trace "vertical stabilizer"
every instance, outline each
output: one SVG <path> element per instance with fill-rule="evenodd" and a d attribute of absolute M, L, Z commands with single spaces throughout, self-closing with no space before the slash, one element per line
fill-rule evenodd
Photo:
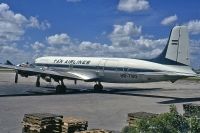
<path fill-rule="evenodd" d="M 189 52 L 189 40 L 187 28 L 184 26 L 177 26 L 172 29 L 171 35 L 168 42 L 168 47 L 167 49 L 165 58 L 175 61 L 182 64 L 189 65 L 190 65 Z"/>
<path fill-rule="evenodd" d="M 189 46 L 189 38 L 188 31 L 186 26 L 175 26 L 172 30 L 169 38 L 168 41 L 167 45 L 163 51 L 157 58 L 153 59 L 153 61 L 160 63 L 172 65 L 179 64 L 190 66 Z"/>

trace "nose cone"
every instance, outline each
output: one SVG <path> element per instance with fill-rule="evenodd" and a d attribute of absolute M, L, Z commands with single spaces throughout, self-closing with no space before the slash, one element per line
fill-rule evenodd
<path fill-rule="evenodd" d="M 35 59 L 35 64 L 48 64 L 53 62 L 54 58 L 46 56 L 47 57 L 42 57 Z"/>
<path fill-rule="evenodd" d="M 36 64 L 41 62 L 41 60 L 42 59 L 38 58 L 34 60 L 36 61 L 34 63 Z"/>
<path fill-rule="evenodd" d="M 35 63 L 38 64 L 39 63 L 43 63 L 48 62 L 48 58 L 46 57 L 41 57 L 36 59 L 35 58 Z"/>

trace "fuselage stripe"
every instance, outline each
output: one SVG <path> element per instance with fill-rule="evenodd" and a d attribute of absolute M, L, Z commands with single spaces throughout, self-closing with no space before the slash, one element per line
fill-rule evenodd
<path fill-rule="evenodd" d="M 88 69 L 103 70 L 117 71 L 121 71 L 134 72 L 160 72 L 159 70 L 143 69 L 134 68 L 122 67 L 116 67 L 100 66 L 96 66 L 86 65 L 88 66 L 84 65 L 80 65 L 64 64 L 49 64 L 37 63 L 34 65 L 39 66 L 48 67 L 67 68 L 71 68 L 84 69 Z"/>

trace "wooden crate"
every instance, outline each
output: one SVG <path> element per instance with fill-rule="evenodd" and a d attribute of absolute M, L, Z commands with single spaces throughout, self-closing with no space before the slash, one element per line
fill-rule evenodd
<path fill-rule="evenodd" d="M 78 118 L 74 117 L 65 117 L 63 118 L 62 133 L 74 133 L 76 131 L 82 131 L 87 130 L 88 125 L 88 121 Z"/>
<path fill-rule="evenodd" d="M 91 129 L 89 130 L 76 132 L 74 133 L 112 133 L 112 131 L 103 129 Z"/>
<path fill-rule="evenodd" d="M 62 131 L 62 126 L 61 128 L 62 122 L 62 120 L 63 116 L 59 115 L 52 114 L 46 113 L 34 113 L 32 114 L 25 114 L 23 120 L 22 124 L 23 126 L 23 132 L 26 133 L 61 133 Z"/>

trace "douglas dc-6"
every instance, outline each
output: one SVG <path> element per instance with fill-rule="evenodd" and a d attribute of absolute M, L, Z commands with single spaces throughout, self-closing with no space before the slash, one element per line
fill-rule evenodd
<path fill-rule="evenodd" d="M 16 73 L 15 78 L 15 83 L 19 82 L 18 81 L 18 73 L 23 77 L 33 76 L 37 76 L 36 85 L 38 88 L 40 85 L 40 78 L 42 78 L 48 82 L 51 82 L 52 79 L 60 84 L 56 88 L 56 92 L 65 92 L 66 88 L 63 81 L 64 79 L 75 80 L 75 84 L 77 80 L 82 80 L 86 82 L 95 82 L 94 89 L 99 91 L 103 89 L 102 82 L 115 83 L 144 83 L 148 82 L 169 81 L 174 82 L 179 79 L 190 77 L 195 77 L 198 75 L 190 68 L 189 43 L 189 38 L 187 28 L 184 26 L 175 26 L 172 30 L 166 46 L 160 55 L 159 54 L 156 58 L 147 60 L 124 58 L 114 58 L 92 57 L 68 57 L 50 56 L 37 58 L 33 64 L 29 65 L 25 65 L 23 64 L 15 66 L 10 62 L 8 61 L 4 64 L 0 64 L 0 67 L 9 68 L 14 69 Z"/>

